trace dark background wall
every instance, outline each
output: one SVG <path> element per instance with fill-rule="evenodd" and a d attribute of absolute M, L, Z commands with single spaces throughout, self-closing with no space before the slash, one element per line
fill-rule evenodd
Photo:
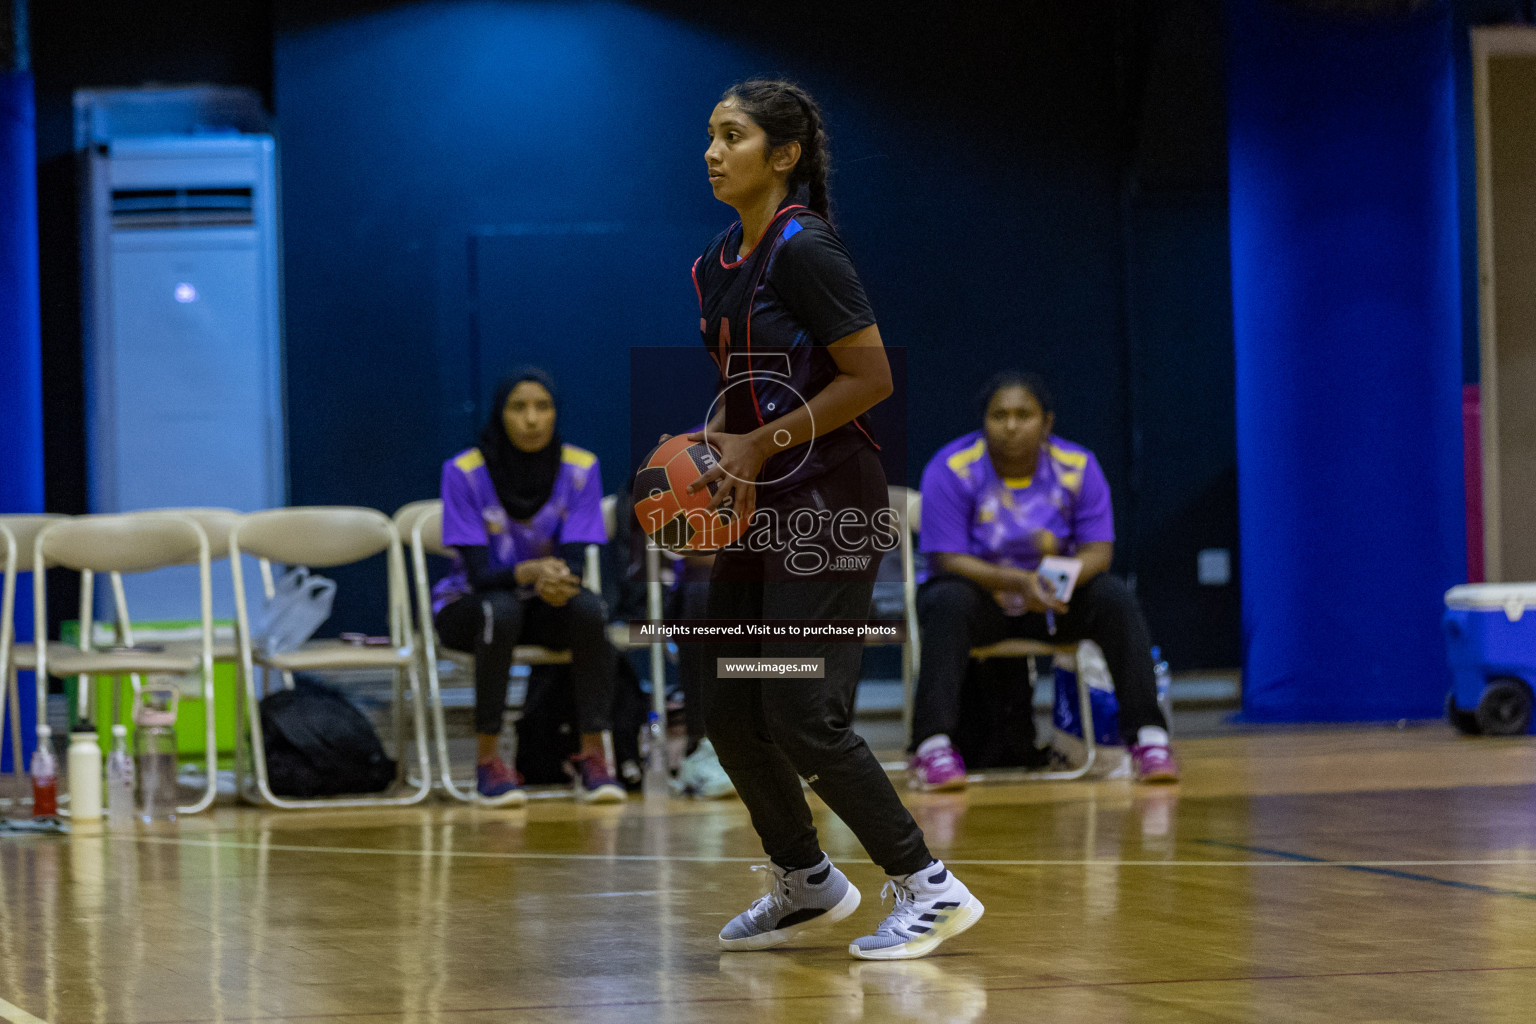
<path fill-rule="evenodd" d="M 67 6 L 34 4 L 42 230 L 49 507 L 83 510 L 76 224 L 69 96 L 76 87 L 206 81 L 255 87 L 275 112 L 282 173 L 291 501 L 357 503 L 388 509 L 435 492 L 440 461 L 471 441 L 493 380 L 513 361 L 540 361 L 560 376 L 567 438 L 599 452 L 609 490 L 620 485 L 630 462 L 628 365 L 632 345 L 692 346 L 697 315 L 686 266 L 732 213 L 711 198 L 702 177 L 703 122 L 722 87 L 752 73 L 797 77 L 822 99 L 834 136 L 836 218 L 872 295 L 887 343 L 907 349 L 906 478 L 914 482 L 932 451 L 975 424 L 974 392 L 989 372 L 1007 365 L 1039 369 L 1056 383 L 1060 433 L 1097 451 L 1115 493 L 1119 571 L 1134 577 L 1155 633 L 1177 669 L 1239 664 L 1237 587 L 1199 587 L 1195 553 L 1206 547 L 1237 548 L 1221 0 L 881 5 L 878 11 L 792 0 L 762 7 L 705 3 L 386 2 L 382 0 L 157 0 L 133 6 L 83 0 Z M 378 609 L 343 598 L 337 624 L 369 626 Z"/>

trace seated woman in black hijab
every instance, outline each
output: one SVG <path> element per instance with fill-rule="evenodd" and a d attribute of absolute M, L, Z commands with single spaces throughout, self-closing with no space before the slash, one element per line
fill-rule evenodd
<path fill-rule="evenodd" d="M 442 474 L 443 542 L 458 551 L 453 570 L 434 589 L 435 624 L 445 645 L 476 655 L 477 793 L 505 805 L 526 800 L 517 774 L 496 754 L 513 651 L 519 642 L 570 650 L 581 749 L 571 762 L 577 796 L 585 802 L 621 802 L 626 792 L 615 782 L 610 729 L 614 690 L 613 651 L 604 633 L 605 611 L 601 597 L 581 587 L 580 570 L 587 543 L 605 543 L 598 458 L 589 451 L 562 442 L 556 429 L 555 385 L 548 373 L 530 366 L 503 380 L 477 445 L 445 461 Z"/>

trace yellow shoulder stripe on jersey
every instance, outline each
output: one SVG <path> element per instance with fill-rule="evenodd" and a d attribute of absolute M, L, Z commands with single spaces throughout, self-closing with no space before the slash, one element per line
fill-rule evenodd
<path fill-rule="evenodd" d="M 1087 458 L 1087 452 L 1071 451 L 1060 447 L 1052 443 L 1049 447 L 1052 457 L 1059 463 L 1070 468 L 1081 470 L 1086 466 Z"/>
<path fill-rule="evenodd" d="M 456 467 L 466 474 L 472 473 L 476 469 L 484 465 L 484 456 L 478 448 L 472 448 L 459 455 L 453 460 Z"/>
<path fill-rule="evenodd" d="M 980 438 L 971 446 L 955 453 L 946 460 L 946 464 L 955 474 L 963 479 L 968 479 L 970 474 L 970 466 L 977 462 L 985 455 L 986 449 L 985 438 Z"/>
<path fill-rule="evenodd" d="M 589 469 L 596 461 L 596 455 L 586 450 L 570 444 L 563 444 L 562 451 L 562 461 L 576 466 L 582 469 Z"/>
<path fill-rule="evenodd" d="M 1080 493 L 1087 461 L 1087 452 L 1069 451 L 1051 443 L 1049 447 L 1050 453 L 1057 467 L 1057 480 L 1065 489 L 1074 494 Z"/>

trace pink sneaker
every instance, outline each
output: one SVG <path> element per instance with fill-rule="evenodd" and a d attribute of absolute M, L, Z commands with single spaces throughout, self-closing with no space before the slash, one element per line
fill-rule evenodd
<path fill-rule="evenodd" d="M 963 759 L 946 738 L 936 737 L 924 742 L 910 760 L 908 768 L 908 782 L 909 788 L 925 791 L 958 790 L 966 787 L 966 773 Z M 934 739 L 941 740 L 935 744 Z"/>
<path fill-rule="evenodd" d="M 1146 783 L 1169 783 L 1178 781 L 1178 765 L 1167 745 L 1143 745 L 1137 744 L 1130 747 L 1130 751 L 1136 771 L 1137 780 Z"/>

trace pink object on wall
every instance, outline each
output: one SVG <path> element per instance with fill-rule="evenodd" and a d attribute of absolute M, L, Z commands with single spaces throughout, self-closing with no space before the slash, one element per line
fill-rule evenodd
<path fill-rule="evenodd" d="M 1468 582 L 1484 582 L 1484 532 L 1482 475 L 1480 384 L 1468 384 L 1463 387 L 1462 413 L 1464 437 L 1464 468 L 1467 524 L 1467 552 Z"/>

